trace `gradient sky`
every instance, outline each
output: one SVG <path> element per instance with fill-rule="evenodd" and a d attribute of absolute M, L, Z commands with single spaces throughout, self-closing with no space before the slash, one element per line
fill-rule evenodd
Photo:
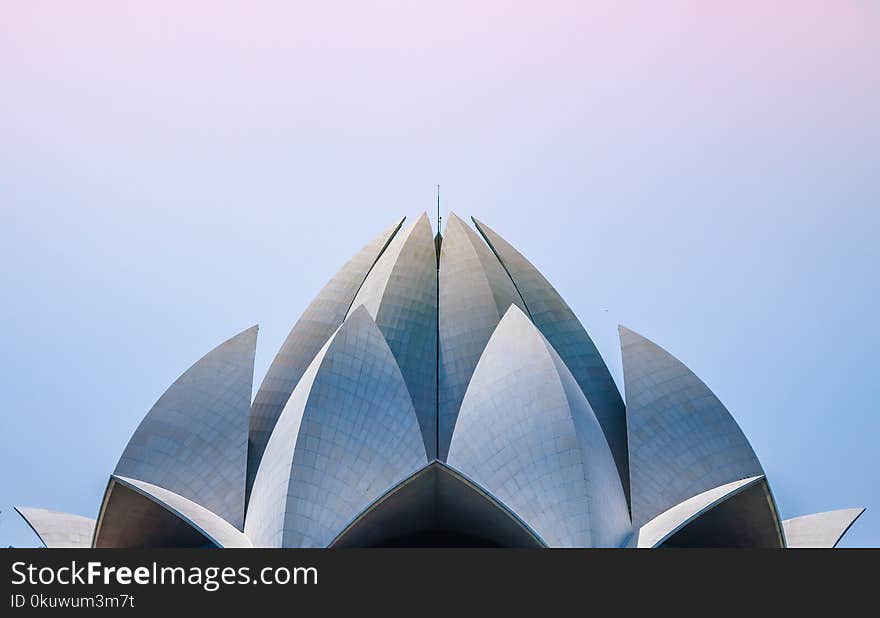
<path fill-rule="evenodd" d="M 616 325 L 623 323 L 669 349 L 708 383 L 736 417 L 762 460 L 784 518 L 853 505 L 869 507 L 842 545 L 880 546 L 880 364 L 880 242 L 880 3 L 871 0 L 692 2 L 280 2 L 71 1 L 5 0 L 0 25 L 0 226 L 2 431 L 0 441 L 0 545 L 33 546 L 38 542 L 10 507 L 39 506 L 95 516 L 109 474 L 139 420 L 178 375 L 213 346 L 254 323 L 260 323 L 256 384 L 293 323 L 320 287 L 350 255 L 397 216 L 433 212 L 435 183 L 443 186 L 443 210 L 480 218 L 510 240 L 544 272 L 583 320 L 620 380 Z"/>

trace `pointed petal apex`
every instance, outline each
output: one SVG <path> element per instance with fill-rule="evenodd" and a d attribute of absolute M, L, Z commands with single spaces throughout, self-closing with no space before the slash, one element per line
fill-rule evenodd
<path fill-rule="evenodd" d="M 431 228 L 428 216 L 424 214 L 397 235 L 376 263 L 354 300 L 353 306 L 363 306 L 369 311 L 386 340 L 404 377 L 415 407 L 427 452 L 434 458 L 436 450 L 436 380 L 437 278 L 436 257 Z"/>
<path fill-rule="evenodd" d="M 846 533 L 865 510 L 864 508 L 852 508 L 818 513 L 794 518 L 783 521 L 787 544 L 789 548 L 834 548 Z"/>
<path fill-rule="evenodd" d="M 14 510 L 19 514 L 47 548 L 90 548 L 95 525 L 94 519 L 78 515 L 39 508 L 14 506 Z"/>
<path fill-rule="evenodd" d="M 552 547 L 617 547 L 632 533 L 625 496 L 611 452 L 592 409 L 569 371 L 553 348 L 519 307 L 511 306 L 500 321 L 477 365 L 463 401 L 449 450 L 448 463 L 486 489 L 516 513 Z M 563 520 L 556 513 L 566 513 Z"/>
<path fill-rule="evenodd" d="M 324 344 L 342 323 L 352 304 L 358 291 L 376 262 L 399 231 L 405 219 L 403 216 L 368 243 L 337 272 L 313 300 L 293 327 L 269 368 L 251 406 L 249 424 L 247 478 L 246 484 L 248 495 L 262 455 L 275 424 L 294 388 L 313 359 Z"/>
<path fill-rule="evenodd" d="M 501 318 L 511 305 L 516 305 L 527 313 L 526 307 L 507 273 L 490 249 L 475 232 L 452 212 L 447 219 L 446 232 L 441 246 L 439 276 L 439 459 L 444 459 L 464 394 L 479 357 Z"/>
<path fill-rule="evenodd" d="M 506 271 L 524 302 L 525 308 L 532 321 L 555 349 L 571 372 L 594 411 L 612 451 L 621 481 L 629 499 L 629 479 L 625 406 L 619 391 L 601 355 L 586 330 L 566 302 L 539 270 L 520 253 L 516 248 L 488 226 L 473 217 L 474 224 Z"/>

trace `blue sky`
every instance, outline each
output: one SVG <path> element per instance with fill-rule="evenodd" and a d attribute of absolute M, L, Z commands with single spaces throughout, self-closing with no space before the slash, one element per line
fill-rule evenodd
<path fill-rule="evenodd" d="M 443 211 L 477 216 L 507 238 L 541 269 L 580 316 L 620 380 L 616 325 L 622 323 L 666 347 L 705 380 L 732 412 L 760 456 L 784 517 L 855 505 L 869 507 L 842 545 L 880 546 L 880 473 L 878 401 L 880 173 L 879 5 L 866 2 L 745 2 L 734 12 L 693 2 L 544 3 L 513 8 L 494 2 L 427 8 L 401 1 L 305 9 L 289 3 L 186 5 L 83 2 L 63 5 L 16 1 L 0 29 L 0 136 L 0 248 L 3 421 L 0 446 L 0 545 L 33 546 L 38 541 L 11 510 L 12 505 L 40 506 L 94 516 L 110 471 L 139 420 L 178 375 L 215 344 L 259 322 L 256 383 L 300 312 L 343 261 L 397 216 L 433 212 L 435 184 L 443 184 Z"/>

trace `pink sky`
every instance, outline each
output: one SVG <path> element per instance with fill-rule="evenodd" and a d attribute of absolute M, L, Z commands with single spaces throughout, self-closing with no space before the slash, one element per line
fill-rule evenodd
<path fill-rule="evenodd" d="M 607 131 L 638 133 L 641 140 L 663 142 L 689 127 L 743 139 L 739 118 L 750 117 L 755 131 L 797 132 L 807 122 L 818 132 L 844 132 L 857 142 L 879 104 L 875 62 L 880 55 L 877 27 L 880 4 L 866 1 L 693 2 L 306 2 L 48 2 L 32 0 L 6 3 L 0 26 L 0 70 L 4 85 L 2 131 L 15 145 L 75 147 L 81 141 L 147 146 L 168 131 L 237 133 L 286 129 L 311 133 L 340 131 L 371 135 L 379 128 L 393 140 L 416 131 L 433 137 L 449 130 L 478 138 L 503 130 L 535 131 L 587 129 L 608 138 Z M 572 127 L 571 110 L 581 110 L 591 116 Z"/>

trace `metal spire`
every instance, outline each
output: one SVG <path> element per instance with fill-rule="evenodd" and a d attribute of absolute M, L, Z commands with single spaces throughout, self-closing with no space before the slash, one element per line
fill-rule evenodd
<path fill-rule="evenodd" d="M 440 212 L 440 186 L 441 185 L 437 184 L 437 219 L 438 223 L 437 232 L 439 234 L 441 229 L 442 219 Z"/>

